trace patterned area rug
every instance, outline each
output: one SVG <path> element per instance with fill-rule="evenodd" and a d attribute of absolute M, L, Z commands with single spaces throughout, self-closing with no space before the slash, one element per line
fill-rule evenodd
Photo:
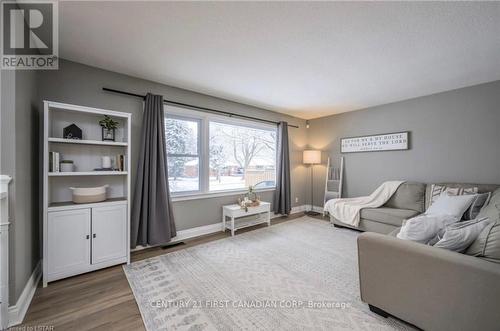
<path fill-rule="evenodd" d="M 138 304 L 147 330 L 367 330 L 414 330 L 405 324 L 392 318 L 385 319 L 369 311 L 367 305 L 361 302 L 359 294 L 356 239 L 358 232 L 334 228 L 327 222 L 306 217 L 185 249 L 137 262 L 123 267 Z"/>

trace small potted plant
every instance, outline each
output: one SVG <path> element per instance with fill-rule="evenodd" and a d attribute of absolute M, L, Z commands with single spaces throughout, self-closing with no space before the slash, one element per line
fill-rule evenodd
<path fill-rule="evenodd" d="M 118 126 L 119 123 L 115 121 L 107 115 L 105 115 L 103 119 L 99 121 L 99 124 L 102 128 L 102 140 L 105 141 L 115 141 L 115 130 Z"/>

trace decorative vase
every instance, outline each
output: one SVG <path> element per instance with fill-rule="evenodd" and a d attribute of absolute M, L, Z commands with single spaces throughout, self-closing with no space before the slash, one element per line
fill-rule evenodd
<path fill-rule="evenodd" d="M 109 156 L 103 156 L 101 160 L 102 162 L 102 168 L 105 169 L 110 169 L 111 167 L 111 157 Z"/>
<path fill-rule="evenodd" d="M 249 186 L 248 189 L 247 193 L 245 194 L 245 198 L 249 200 L 251 202 L 255 202 L 257 199 L 257 195 L 254 190 L 253 186 Z"/>

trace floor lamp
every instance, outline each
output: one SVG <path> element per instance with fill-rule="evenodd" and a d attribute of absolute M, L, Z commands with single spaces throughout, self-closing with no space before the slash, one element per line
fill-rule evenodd
<path fill-rule="evenodd" d="M 311 169 L 311 210 L 306 212 L 305 214 L 311 216 L 316 216 L 320 214 L 321 213 L 315 212 L 313 210 L 314 203 L 313 196 L 313 168 L 315 164 L 320 164 L 321 162 L 321 151 L 317 150 L 304 150 L 303 153 L 303 163 L 307 165 L 310 165 Z"/>

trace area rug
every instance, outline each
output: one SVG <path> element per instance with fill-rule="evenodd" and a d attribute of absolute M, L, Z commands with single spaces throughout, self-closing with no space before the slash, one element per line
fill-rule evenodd
<path fill-rule="evenodd" d="M 333 228 L 328 222 L 307 217 L 302 217 L 295 220 L 241 234 L 140 261 L 123 267 L 134 294 L 147 330 L 377 330 L 413 330 L 410 326 L 391 318 L 385 319 L 369 311 L 367 305 L 361 302 L 359 292 L 356 239 L 359 233 L 346 229 Z"/>

